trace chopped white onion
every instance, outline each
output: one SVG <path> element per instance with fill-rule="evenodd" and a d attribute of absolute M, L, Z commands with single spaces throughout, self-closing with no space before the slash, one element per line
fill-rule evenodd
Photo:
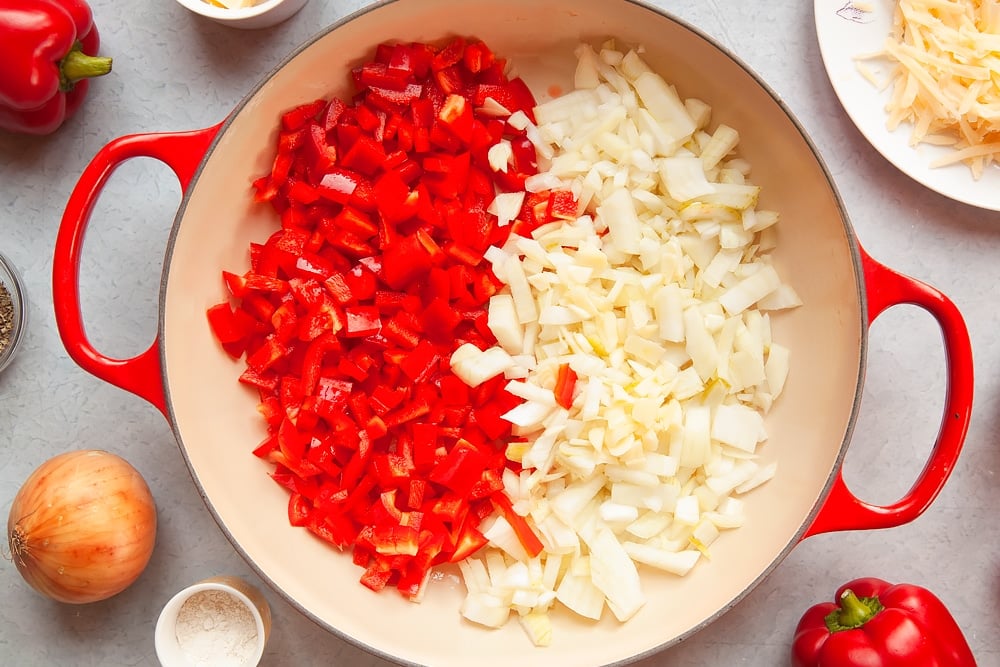
<path fill-rule="evenodd" d="M 462 615 L 484 626 L 504 622 L 512 609 L 533 642 L 542 646 L 552 640 L 547 611 L 556 602 L 584 617 L 598 620 L 606 606 L 622 622 L 639 613 L 645 602 L 637 563 L 682 576 L 692 570 L 724 530 L 736 529 L 745 523 L 745 506 L 739 497 L 775 476 L 777 463 L 758 460 L 767 438 L 764 415 L 785 387 L 790 365 L 789 350 L 772 340 L 769 313 L 801 305 L 797 293 L 783 282 L 768 253 L 774 247 L 777 212 L 757 208 L 761 189 L 750 180 L 750 164 L 737 155 L 739 132 L 723 123 L 710 129 L 711 108 L 701 100 L 684 99 L 643 61 L 638 51 L 620 52 L 610 43 L 597 50 L 584 44 L 577 49 L 576 90 L 535 107 L 536 126 L 522 111 L 511 114 L 507 123 L 525 132 L 538 150 L 541 173 L 528 179 L 527 191 L 567 188 L 577 197 L 582 216 L 538 227 L 529 238 L 512 236 L 502 248 L 492 248 L 485 254 L 505 288 L 490 300 L 488 324 L 499 342 L 495 356 L 463 344 L 451 358 L 456 374 L 470 384 L 505 374 L 508 391 L 524 401 L 504 414 L 522 441 L 509 443 L 507 457 L 522 464 L 521 472 L 505 474 L 504 487 L 518 511 L 534 526 L 544 548 L 539 556 L 529 559 L 508 521 L 495 516 L 483 529 L 491 544 L 479 568 L 461 565 L 470 596 Z M 567 364 L 578 376 L 570 408 L 557 405 L 554 390 L 559 367 Z M 523 200 L 501 195 L 491 209 L 505 225 L 515 217 Z M 507 148 L 490 151 L 497 170 L 507 164 Z"/>

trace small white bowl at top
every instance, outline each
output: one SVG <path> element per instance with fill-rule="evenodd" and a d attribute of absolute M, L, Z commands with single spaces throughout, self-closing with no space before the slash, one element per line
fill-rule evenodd
<path fill-rule="evenodd" d="M 177 0 L 178 3 L 193 12 L 227 26 L 244 29 L 255 29 L 271 27 L 291 17 L 303 7 L 308 0 L 264 0 L 251 7 L 232 9 L 217 6 L 203 0 Z"/>
<path fill-rule="evenodd" d="M 162 667 L 200 667 L 207 664 L 216 667 L 254 667 L 259 664 L 270 633 L 271 623 L 270 607 L 260 590 L 239 578 L 231 576 L 221 576 L 203 580 L 180 591 L 169 600 L 158 617 L 154 634 L 155 651 Z M 196 621 L 195 634 L 189 637 L 180 631 L 179 623 L 185 604 L 200 594 L 213 591 L 226 595 L 235 604 L 234 615 L 239 613 L 236 609 L 245 608 L 253 620 L 255 631 L 251 645 L 234 647 L 234 637 L 225 636 L 231 618 L 219 618 L 219 613 L 199 619 L 191 618 L 184 622 Z"/>

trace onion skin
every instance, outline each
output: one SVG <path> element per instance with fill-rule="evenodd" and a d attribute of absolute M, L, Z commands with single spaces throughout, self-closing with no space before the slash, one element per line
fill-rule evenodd
<path fill-rule="evenodd" d="M 100 450 L 80 450 L 60 454 L 42 464 L 26 480 L 15 497 L 8 518 L 8 539 L 11 557 L 23 578 L 39 593 L 58 602 L 81 604 L 107 599 L 131 585 L 144 570 L 153 552 L 157 523 L 155 503 L 147 484 L 139 472 L 119 456 Z"/>

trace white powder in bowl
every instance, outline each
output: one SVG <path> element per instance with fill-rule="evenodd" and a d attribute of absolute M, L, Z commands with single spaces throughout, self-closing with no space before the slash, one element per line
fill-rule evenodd
<path fill-rule="evenodd" d="M 256 622 L 250 611 L 242 601 L 227 592 L 219 590 L 204 590 L 196 593 L 184 601 L 178 613 L 175 632 L 179 647 L 188 661 L 198 667 L 236 667 L 253 664 L 258 638 Z"/>

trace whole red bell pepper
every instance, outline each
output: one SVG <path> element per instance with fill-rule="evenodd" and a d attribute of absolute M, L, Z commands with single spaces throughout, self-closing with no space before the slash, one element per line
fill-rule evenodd
<path fill-rule="evenodd" d="M 108 73 L 111 69 L 111 58 L 97 56 L 100 35 L 93 23 L 91 10 L 84 0 L 0 0 L 0 79 L 0 128 L 14 132 L 40 135 L 52 133 L 79 108 L 83 101 L 91 78 Z"/>
<path fill-rule="evenodd" d="M 976 667 L 976 661 L 960 628 L 940 599 L 926 589 L 910 584 L 891 584 L 878 578 L 862 578 L 847 583 L 837 591 L 836 602 L 821 603 L 813 606 L 804 614 L 796 629 L 792 649 L 792 664 L 798 667 Z"/>

